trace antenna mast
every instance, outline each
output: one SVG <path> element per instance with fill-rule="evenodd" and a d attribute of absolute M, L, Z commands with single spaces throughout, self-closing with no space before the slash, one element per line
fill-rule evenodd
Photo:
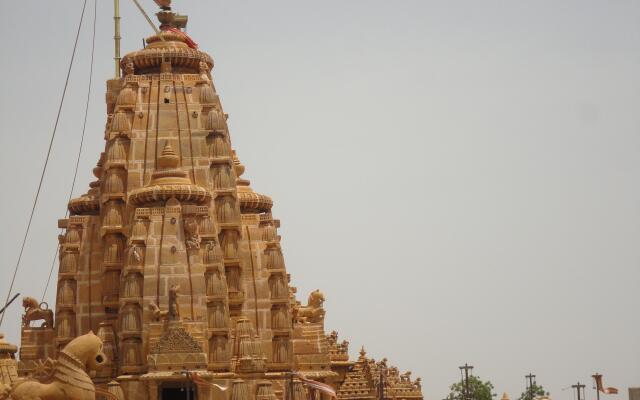
<path fill-rule="evenodd" d="M 114 30 L 115 58 L 114 56 L 115 64 L 115 77 L 120 79 L 121 73 L 121 69 L 120 65 L 121 57 L 121 50 L 120 52 L 121 45 L 120 22 L 120 0 L 114 0 Z"/>

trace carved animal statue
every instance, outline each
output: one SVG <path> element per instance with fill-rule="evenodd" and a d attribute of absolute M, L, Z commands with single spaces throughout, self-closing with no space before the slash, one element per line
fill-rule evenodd
<path fill-rule="evenodd" d="M 323 308 L 323 304 L 325 300 L 323 293 L 318 290 L 314 290 L 316 291 L 311 292 L 308 299 L 308 305 L 298 307 L 297 314 L 298 322 L 305 323 L 318 323 L 324 321 L 325 311 Z"/>
<path fill-rule="evenodd" d="M 47 303 L 40 303 L 35 299 L 31 297 L 25 297 L 23 300 L 23 306 L 25 309 L 25 313 L 22 318 L 22 323 L 24 328 L 29 328 L 31 321 L 45 320 L 41 326 L 47 328 L 53 328 L 53 322 L 54 316 L 53 311 L 48 309 Z"/>
<path fill-rule="evenodd" d="M 171 321 L 179 320 L 180 319 L 178 303 L 177 302 L 178 294 L 180 289 L 180 285 L 175 285 L 170 288 L 169 293 L 169 306 L 167 311 L 161 310 L 159 306 L 154 302 L 149 303 L 149 308 L 152 313 L 153 320 L 158 321 L 168 320 Z"/>
<path fill-rule="evenodd" d="M 152 319 L 155 321 L 159 321 L 166 320 L 168 315 L 168 311 L 164 311 L 160 309 L 158 305 L 154 302 L 152 301 L 149 305 L 148 307 L 152 314 Z"/>
<path fill-rule="evenodd" d="M 94 400 L 96 393 L 95 387 L 87 371 L 96 370 L 106 363 L 106 357 L 102 350 L 103 342 L 91 332 L 71 341 L 59 354 L 51 383 L 45 384 L 33 379 L 27 379 L 19 380 L 10 387 L 0 384 L 0 400 Z"/>

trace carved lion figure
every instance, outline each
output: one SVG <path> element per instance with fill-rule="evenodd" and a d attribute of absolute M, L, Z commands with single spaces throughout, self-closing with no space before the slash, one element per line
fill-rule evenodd
<path fill-rule="evenodd" d="M 22 323 L 24 328 L 28 328 L 30 326 L 30 322 L 33 321 L 44 320 L 42 327 L 53 328 L 53 322 L 54 316 L 53 311 L 48 309 L 48 305 L 45 303 L 40 303 L 35 299 L 31 297 L 25 297 L 23 300 L 23 306 L 25 309 L 25 313 L 22 318 Z M 43 305 L 45 306 L 43 309 Z"/>
<path fill-rule="evenodd" d="M 296 314 L 298 322 L 305 323 L 318 323 L 324 321 L 325 311 L 323 305 L 325 299 L 323 294 L 320 290 L 316 290 L 311 292 L 308 299 L 308 306 L 299 306 Z"/>
<path fill-rule="evenodd" d="M 96 370 L 106 363 L 106 357 L 102 350 L 103 343 L 94 333 L 90 332 L 71 341 L 59 354 L 51 383 L 44 384 L 34 379 L 24 379 L 18 381 L 10 387 L 0 384 L 0 400 L 94 400 L 96 393 L 95 387 L 87 371 Z"/>

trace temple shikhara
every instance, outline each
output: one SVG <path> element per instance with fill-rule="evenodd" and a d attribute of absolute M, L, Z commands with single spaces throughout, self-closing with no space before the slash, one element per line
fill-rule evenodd
<path fill-rule="evenodd" d="M 23 298 L 24 313 L 20 350 L 0 339 L 0 399 L 21 400 L 41 390 L 43 399 L 116 399 L 121 400 L 176 399 L 283 400 L 326 399 L 422 399 L 421 382 L 383 360 L 373 361 L 362 348 L 355 359 L 349 358 L 349 344 L 324 325 L 324 296 L 320 289 L 304 295 L 296 292 L 285 265 L 278 228 L 281 222 L 272 215 L 272 198 L 254 191 L 245 176 L 245 168 L 232 145 L 226 115 L 211 77 L 214 61 L 183 32 L 187 17 L 176 15 L 166 1 L 157 15 L 160 21 L 159 33 L 146 39 L 146 47 L 121 58 L 122 75 L 107 82 L 105 148 L 93 170 L 95 178 L 84 195 L 69 201 L 69 217 L 59 220 L 59 262 L 56 304 L 49 309 L 32 298 Z"/>

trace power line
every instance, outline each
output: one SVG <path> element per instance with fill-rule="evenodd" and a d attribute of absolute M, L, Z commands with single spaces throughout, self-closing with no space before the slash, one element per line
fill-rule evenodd
<path fill-rule="evenodd" d="M 72 67 L 75 59 L 78 42 L 84 18 L 87 0 L 84 0 L 80 20 L 78 26 L 72 53 L 61 98 L 58 109 L 57 115 L 51 137 L 46 155 L 44 164 L 35 196 L 27 226 L 23 239 L 17 262 L 15 266 L 10 286 L 6 297 L 5 306 L 8 303 L 11 296 L 24 251 L 39 198 L 48 165 L 60 118 L 69 82 Z M 7 310 L 0 315 L 0 326 L 1 328 Z"/>
<path fill-rule="evenodd" d="M 92 37 L 91 57 L 90 62 L 89 80 L 85 108 L 84 119 L 75 167 L 73 180 L 69 194 L 67 204 L 71 201 L 77 180 L 79 168 L 85 136 L 92 88 L 95 47 L 96 32 L 97 18 L 97 0 L 94 0 L 93 30 Z M 59 246 L 56 245 L 56 248 L 45 287 L 43 293 L 41 301 L 44 301 L 47 293 L 56 263 L 59 251 Z M 64 217 L 67 218 L 69 213 L 68 206 Z"/>

